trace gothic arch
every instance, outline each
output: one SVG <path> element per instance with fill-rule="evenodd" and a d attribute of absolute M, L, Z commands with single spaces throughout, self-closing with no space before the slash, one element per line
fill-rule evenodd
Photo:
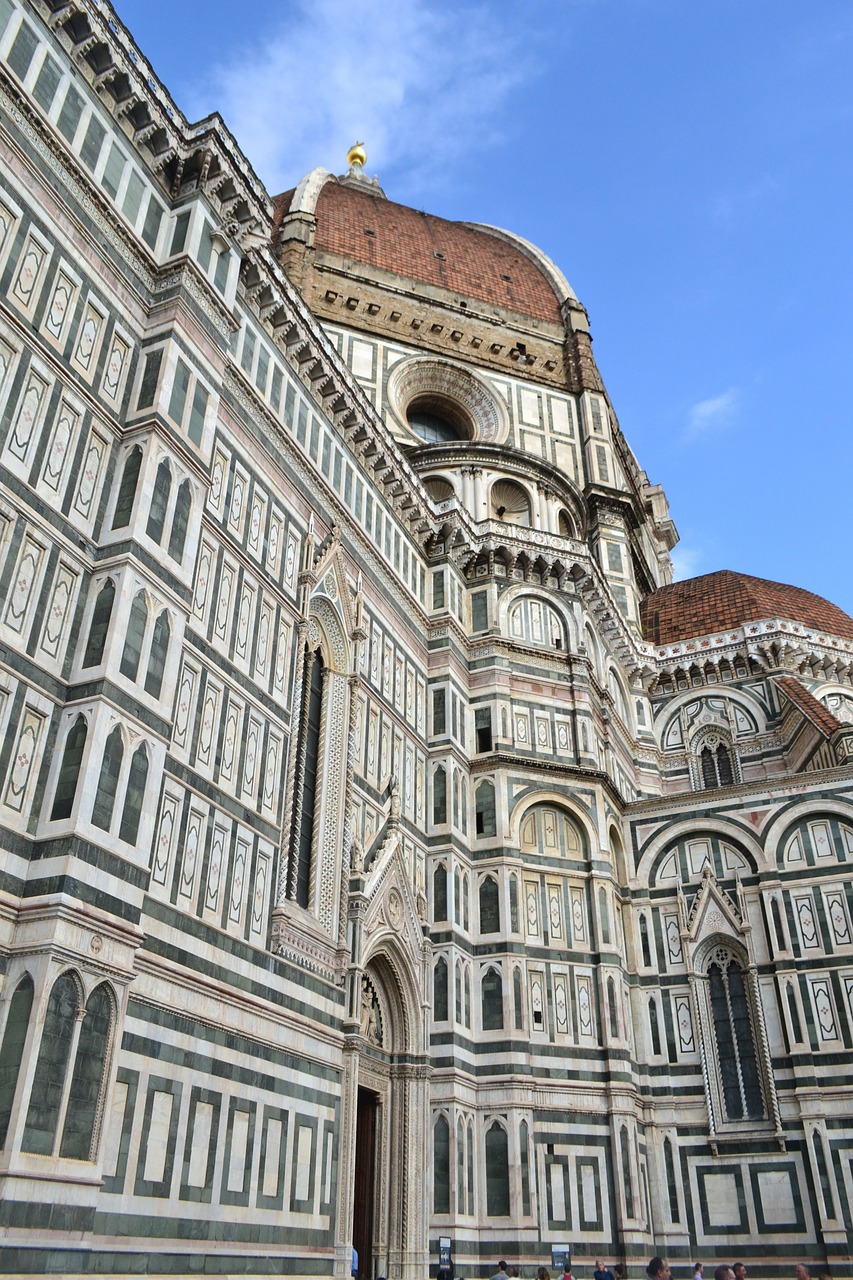
<path fill-rule="evenodd" d="M 374 985 L 385 1020 L 385 1028 L 388 1039 L 381 1047 L 391 1054 L 421 1054 L 424 1050 L 420 1011 L 420 985 L 413 961 L 395 937 L 389 934 L 383 937 L 365 962 L 365 973 Z"/>
<path fill-rule="evenodd" d="M 739 756 L 735 742 L 729 728 L 714 724 L 702 726 L 691 735 L 688 748 L 689 766 L 693 789 L 699 791 L 740 784 L 742 780 Z"/>
<path fill-rule="evenodd" d="M 329 669 L 344 675 L 350 675 L 350 647 L 341 616 L 328 596 L 315 594 L 311 600 L 309 618 L 309 647 L 320 649 L 325 666 Z"/>
<path fill-rule="evenodd" d="M 338 1243 L 347 1251 L 357 1237 L 372 1253 L 361 1262 L 365 1275 L 392 1274 L 407 1277 L 426 1274 L 429 1209 L 424 1203 L 423 1162 L 410 1154 L 430 1151 L 432 1139 L 424 1022 L 416 963 L 396 937 L 387 931 L 376 943 L 360 972 L 358 1052 L 345 1056 L 344 1097 L 341 1174 L 338 1184 Z M 372 1113 L 373 1157 L 365 1161 L 365 1147 L 358 1137 L 354 1115 L 364 1105 Z"/>

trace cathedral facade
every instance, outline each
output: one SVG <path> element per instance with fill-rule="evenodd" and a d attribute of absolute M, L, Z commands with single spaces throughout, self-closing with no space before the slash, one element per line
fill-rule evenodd
<path fill-rule="evenodd" d="M 355 1247 L 361 1277 L 424 1280 L 444 1258 L 457 1277 L 489 1276 L 501 1256 L 527 1276 L 570 1249 L 576 1275 L 604 1256 L 634 1276 L 654 1252 L 679 1267 L 739 1259 L 769 1278 L 798 1262 L 848 1275 L 853 1228 L 853 619 L 811 592 L 727 570 L 672 584 L 669 553 L 678 539 L 662 489 L 648 480 L 623 435 L 593 358 L 587 313 L 557 266 L 516 234 L 421 213 L 389 200 L 355 146 L 340 177 L 315 169 L 291 192 L 270 197 L 218 115 L 190 125 L 106 0 L 0 0 L 0 1274 L 349 1277 Z"/>

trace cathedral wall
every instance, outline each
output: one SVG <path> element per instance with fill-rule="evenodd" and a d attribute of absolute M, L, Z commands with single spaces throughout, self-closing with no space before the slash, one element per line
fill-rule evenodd
<path fill-rule="evenodd" d="M 144 1269 L 343 1276 L 349 1272 L 359 1087 L 378 1100 L 375 1271 L 400 1280 L 426 1275 L 439 1235 L 452 1235 L 459 1275 L 489 1275 L 499 1255 L 530 1269 L 568 1240 L 582 1269 L 600 1253 L 637 1265 L 661 1247 L 678 1264 L 743 1255 L 768 1276 L 784 1254 L 843 1272 L 850 1242 L 853 967 L 850 777 L 793 712 L 784 713 L 764 671 L 735 664 L 711 690 L 687 673 L 658 682 L 655 652 L 638 638 L 629 592 L 637 587 L 623 507 L 602 504 L 583 538 L 551 530 L 567 561 L 534 562 L 559 507 L 530 480 L 529 554 L 509 564 L 469 557 L 451 507 L 432 501 L 381 423 L 390 372 L 419 348 L 314 323 L 265 250 L 241 244 L 203 179 L 167 190 L 128 120 L 72 71 L 71 35 L 49 31 L 35 8 L 0 0 L 3 121 L 0 181 L 0 920 L 0 1270 L 119 1274 Z M 588 491 L 608 488 L 633 501 L 636 478 L 612 450 L 605 396 L 572 394 L 482 371 L 506 416 L 507 442 Z M 737 1024 L 721 1058 L 719 1027 Z"/>

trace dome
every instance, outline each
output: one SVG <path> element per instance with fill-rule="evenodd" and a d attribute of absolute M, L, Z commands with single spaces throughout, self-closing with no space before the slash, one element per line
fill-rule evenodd
<path fill-rule="evenodd" d="M 381 191 L 366 181 L 360 184 L 337 179 L 324 170 L 314 170 L 294 190 L 277 197 L 274 202 L 276 227 L 293 215 L 308 214 L 316 218 L 313 246 L 319 255 L 330 255 L 467 299 L 553 325 L 562 326 L 560 303 L 575 295 L 560 271 L 538 250 L 519 237 L 497 229 L 443 219 L 388 200 Z"/>
<path fill-rule="evenodd" d="M 670 584 L 653 592 L 641 602 L 641 620 L 645 638 L 655 644 L 668 644 L 737 627 L 767 618 L 783 618 L 840 637 L 853 639 L 853 620 L 839 608 L 823 598 L 803 589 L 727 570 L 723 570 Z"/>

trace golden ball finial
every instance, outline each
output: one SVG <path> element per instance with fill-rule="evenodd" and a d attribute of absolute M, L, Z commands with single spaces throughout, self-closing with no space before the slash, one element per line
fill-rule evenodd
<path fill-rule="evenodd" d="M 356 167 L 363 168 L 366 163 L 366 153 L 363 142 L 357 142 L 347 151 L 347 161 L 350 167 Z"/>

